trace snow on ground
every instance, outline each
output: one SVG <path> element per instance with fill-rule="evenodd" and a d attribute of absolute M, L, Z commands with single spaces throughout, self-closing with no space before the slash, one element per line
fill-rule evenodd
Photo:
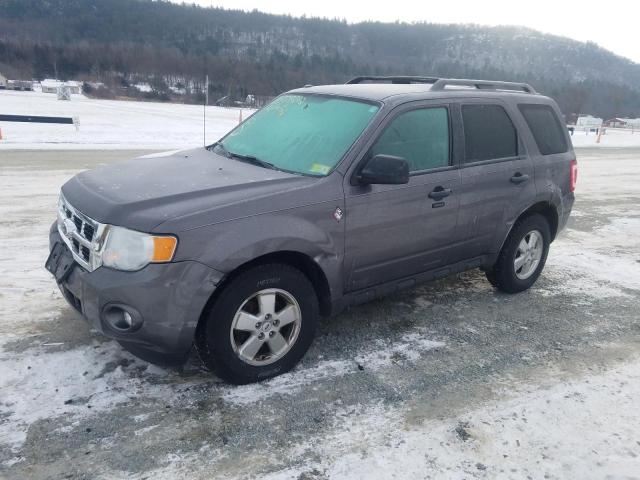
<path fill-rule="evenodd" d="M 606 129 L 606 133 L 602 135 L 600 143 L 597 143 L 598 135 L 593 132 L 575 131 L 571 138 L 574 147 L 579 148 L 591 147 L 596 148 L 613 148 L 640 147 L 640 131 L 636 131 L 617 129 Z"/>
<path fill-rule="evenodd" d="M 72 125 L 17 123 L 4 122 L 0 123 L 4 139 L 0 141 L 0 149 L 179 149 L 203 145 L 203 107 L 197 105 L 128 101 L 97 100 L 74 94 L 71 101 L 58 101 L 56 95 L 37 92 L 17 92 L 0 89 L 0 113 L 5 114 L 51 116 L 79 117 L 79 131 Z M 640 132 L 608 129 L 598 145 L 596 133 L 576 131 L 571 138 L 574 147 L 592 147 L 607 148 L 640 147 Z M 236 108 L 226 108 L 209 106 L 206 110 L 206 143 L 213 143 L 238 123 L 240 110 Z M 244 119 L 254 111 L 244 108 L 242 114 Z M 137 88 L 144 92 L 146 84 L 138 84 Z"/>
<path fill-rule="evenodd" d="M 591 232 L 571 231 L 566 234 L 562 242 L 554 246 L 554 254 L 548 262 L 560 271 L 564 277 L 571 276 L 580 280 L 567 287 L 573 289 L 578 288 L 584 291 L 590 291 L 595 294 L 621 295 L 630 295 L 624 292 L 629 289 L 640 291 L 640 264 L 633 253 L 629 254 L 617 254 L 621 249 L 640 252 L 640 218 L 612 218 L 611 223 L 606 226 Z M 582 248 L 587 242 L 591 248 Z M 632 294 L 637 296 L 637 291 Z"/>
<path fill-rule="evenodd" d="M 640 422 L 636 408 L 640 394 L 640 343 L 637 312 L 640 307 L 640 150 L 578 151 L 579 177 L 576 208 L 569 227 L 552 246 L 546 269 L 534 288 L 520 295 L 502 295 L 494 291 L 478 271 L 439 281 L 355 309 L 320 324 L 317 341 L 296 370 L 260 384 L 237 387 L 221 383 L 207 373 L 190 370 L 183 372 L 153 366 L 134 358 L 116 343 L 96 333 L 67 306 L 43 266 L 47 253 L 47 232 L 54 215 L 58 187 L 78 170 L 66 154 L 40 152 L 32 165 L 6 159 L 14 154 L 0 151 L 0 291 L 0 478 L 143 478 L 174 479 L 247 478 L 323 480 L 327 479 L 450 478 L 638 478 L 640 467 Z M 94 152 L 96 165 L 105 152 Z"/>
<path fill-rule="evenodd" d="M 630 293 L 628 289 L 640 290 L 640 257 L 636 256 L 640 249 L 640 212 L 635 201 L 638 195 L 638 185 L 633 181 L 620 181 L 627 176 L 631 179 L 640 178 L 640 161 L 633 157 L 628 156 L 622 161 L 593 161 L 593 155 L 584 151 L 578 151 L 578 184 L 576 194 L 579 201 L 571 215 L 579 226 L 582 219 L 598 217 L 598 229 L 571 228 L 564 232 L 561 241 L 554 244 L 548 263 L 554 266 L 565 278 L 570 277 L 575 281 L 565 284 L 567 288 L 576 288 L 596 294 L 623 295 L 637 295 L 637 291 Z M 580 199 L 590 200 L 581 205 Z"/>
<path fill-rule="evenodd" d="M 369 348 L 349 359 L 320 361 L 315 367 L 298 370 L 275 378 L 267 382 L 231 388 L 222 397 L 227 401 L 235 404 L 244 405 L 257 402 L 276 395 L 290 395 L 322 378 L 334 378 L 355 373 L 363 365 L 367 365 L 367 369 L 374 372 L 387 368 L 394 363 L 395 358 L 402 356 L 409 361 L 416 361 L 428 350 L 445 347 L 445 343 L 428 339 L 425 332 L 407 334 L 396 342 L 389 342 L 379 338 L 375 343 L 377 348 L 373 351 Z"/>
<path fill-rule="evenodd" d="M 147 370 L 147 365 L 123 353 L 118 345 L 110 342 L 102 344 L 97 342 L 68 351 L 60 351 L 61 342 L 35 341 L 40 344 L 33 348 L 30 355 L 17 357 L 5 352 L 0 352 L 0 385 L 3 393 L 0 414 L 5 417 L 4 423 L 0 428 L 0 444 L 17 451 L 26 439 L 27 427 L 36 421 L 64 415 L 68 418 L 71 425 L 80 418 L 111 410 L 117 405 L 139 396 L 158 398 L 167 398 L 166 402 L 171 403 L 172 391 L 159 385 L 150 384 L 146 379 L 129 377 L 123 370 L 122 365 L 129 367 L 137 361 L 141 370 Z M 115 367 L 104 363 L 104 358 L 119 359 Z M 82 372 L 67 367 L 79 364 L 84 366 Z M 43 409 L 43 400 L 47 406 Z"/>
<path fill-rule="evenodd" d="M 544 389 L 534 385 L 521 385 L 503 394 L 507 399 L 492 405 L 470 411 L 453 420 L 430 421 L 408 427 L 401 412 L 378 407 L 352 415 L 338 414 L 333 429 L 325 443 L 298 445 L 299 450 L 311 450 L 323 460 L 313 465 L 289 469 L 262 477 L 266 480 L 281 480 L 298 478 L 311 467 L 331 479 L 415 479 L 419 478 L 460 479 L 478 475 L 483 478 L 637 478 L 640 467 L 640 440 L 637 435 L 638 418 L 635 405 L 640 395 L 640 359 L 612 369 L 605 374 L 585 377 Z M 604 460 L 593 464 L 594 451 Z M 362 448 L 362 444 L 377 444 L 376 449 Z M 163 476 L 170 479 L 175 472 L 165 471 Z"/>
<path fill-rule="evenodd" d="M 157 150 L 190 148 L 203 145 L 203 106 L 146 102 L 99 100 L 86 98 L 82 95 L 73 95 L 71 101 L 60 101 L 55 94 L 0 90 L 0 114 L 75 117 L 79 117 L 79 130 L 68 124 L 51 124 L 0 122 L 3 138 L 0 142 L 0 149 L 152 149 Z M 239 123 L 240 109 L 208 106 L 206 110 L 206 142 L 211 144 Z M 245 119 L 253 111 L 244 109 L 242 113 Z"/>

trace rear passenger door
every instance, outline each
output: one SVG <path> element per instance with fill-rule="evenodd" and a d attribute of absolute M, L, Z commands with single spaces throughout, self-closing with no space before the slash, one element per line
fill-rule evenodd
<path fill-rule="evenodd" d="M 499 100 L 475 99 L 460 103 L 458 110 L 463 128 L 461 133 L 464 138 L 464 152 L 460 167 L 461 181 L 457 236 L 461 242 L 453 257 L 456 261 L 477 257 L 497 250 L 506 229 L 510 228 L 509 222 L 513 222 L 521 206 L 535 197 L 535 187 L 533 165 L 525 149 L 508 106 Z"/>

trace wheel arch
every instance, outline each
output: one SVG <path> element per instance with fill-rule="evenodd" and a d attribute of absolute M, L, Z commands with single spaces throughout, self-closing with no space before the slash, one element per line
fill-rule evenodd
<path fill-rule="evenodd" d="M 555 238 L 558 230 L 559 220 L 557 209 L 551 202 L 538 202 L 521 213 L 516 221 L 518 221 L 534 214 L 540 214 L 546 219 L 549 225 L 551 240 L 552 243 Z"/>
<path fill-rule="evenodd" d="M 240 274 L 248 270 L 257 266 L 272 263 L 276 263 L 288 265 L 299 270 L 307 277 L 314 287 L 318 298 L 320 315 L 326 316 L 331 313 L 331 292 L 326 274 L 318 264 L 308 255 L 297 251 L 283 250 L 262 255 L 240 265 L 224 276 L 211 295 L 199 317 L 196 336 L 200 331 L 201 325 L 205 324 L 202 320 L 208 315 L 219 294 L 223 291 L 227 284 Z"/>
<path fill-rule="evenodd" d="M 511 225 L 501 242 L 499 252 L 500 252 L 516 224 L 523 219 L 534 214 L 540 214 L 546 219 L 549 225 L 551 240 L 552 243 L 557 233 L 559 224 L 559 216 L 556 208 L 552 203 L 545 201 L 540 201 L 530 206 L 521 212 Z"/>

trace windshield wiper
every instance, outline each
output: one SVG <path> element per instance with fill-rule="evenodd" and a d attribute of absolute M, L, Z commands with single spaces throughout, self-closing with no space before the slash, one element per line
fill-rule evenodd
<path fill-rule="evenodd" d="M 231 152 L 226 148 L 222 142 L 217 142 L 209 147 L 217 148 L 228 158 L 234 158 L 265 168 L 276 170 L 281 170 L 273 164 L 260 159 L 254 156 L 235 153 Z"/>
<path fill-rule="evenodd" d="M 230 152 L 227 151 L 232 157 L 261 167 L 275 170 L 279 170 L 274 164 L 267 162 L 256 157 L 251 155 L 246 155 Z"/>

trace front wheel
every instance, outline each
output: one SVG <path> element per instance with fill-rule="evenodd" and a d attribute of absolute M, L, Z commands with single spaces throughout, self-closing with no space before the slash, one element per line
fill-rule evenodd
<path fill-rule="evenodd" d="M 290 370 L 303 356 L 313 340 L 318 316 L 318 300 L 312 284 L 302 272 L 290 266 L 281 264 L 270 264 L 258 266 L 239 275 L 228 283 L 218 297 L 200 329 L 196 343 L 200 356 L 206 365 L 227 381 L 238 384 L 250 383 L 272 377 Z"/>
<path fill-rule="evenodd" d="M 529 288 L 535 283 L 546 263 L 550 242 L 550 231 L 548 222 L 542 215 L 534 214 L 516 222 L 503 246 L 495 265 L 487 274 L 489 281 L 500 290 L 509 293 L 517 293 Z"/>

